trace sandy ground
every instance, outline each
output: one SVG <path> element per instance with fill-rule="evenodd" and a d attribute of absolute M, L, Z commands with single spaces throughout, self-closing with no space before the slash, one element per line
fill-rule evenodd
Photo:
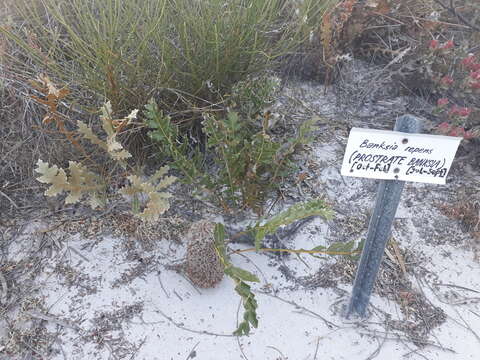
<path fill-rule="evenodd" d="M 104 234 L 90 222 L 79 224 L 74 231 L 45 218 L 29 221 L 20 232 L 11 235 L 7 262 L 1 269 L 5 277 L 21 265 L 33 269 L 5 281 L 3 303 L 9 312 L 0 323 L 0 359 L 101 360 L 105 359 L 166 360 L 174 359 L 227 360 L 247 359 L 251 360 L 396 359 L 460 360 L 478 359 L 480 355 L 480 263 L 475 260 L 476 240 L 460 221 L 445 216 L 445 207 L 454 205 L 463 190 L 478 186 L 480 175 L 459 160 L 455 162 L 446 185 L 411 183 L 406 185 L 395 221 L 392 235 L 373 296 L 370 316 L 364 320 L 345 320 L 341 311 L 351 292 L 356 262 L 340 257 L 281 256 L 251 253 L 232 257 L 234 264 L 256 273 L 262 282 L 253 286 L 259 305 L 259 327 L 248 337 L 236 337 L 232 335 L 242 311 L 239 297 L 234 292 L 232 282 L 227 277 L 214 289 L 197 289 L 182 273 L 172 269 L 172 265 L 181 261 L 186 251 L 181 229 L 171 238 L 164 232 L 150 234 L 142 240 L 138 238 L 138 229 L 133 229 L 130 237 L 116 233 Z M 282 239 L 284 247 L 307 249 L 337 241 L 360 240 L 365 234 L 376 191 L 376 180 L 341 177 L 340 167 L 348 132 L 344 124 L 321 123 L 321 132 L 313 145 L 305 150 L 298 160 L 300 167 L 308 176 L 301 183 L 284 190 L 286 201 L 278 203 L 274 211 L 305 198 L 324 195 L 336 213 L 334 220 L 311 219 L 292 238 Z M 329 97 L 302 97 L 309 114 L 321 112 Z M 371 119 L 359 117 L 352 125 L 368 127 Z M 186 228 L 192 219 L 178 219 L 180 229 Z M 382 123 L 381 127 L 390 129 L 394 121 Z M 204 216 L 218 219 L 218 215 L 206 212 Z M 308 89 L 320 95 L 321 87 Z M 243 245 L 233 243 L 232 248 L 240 249 Z"/>

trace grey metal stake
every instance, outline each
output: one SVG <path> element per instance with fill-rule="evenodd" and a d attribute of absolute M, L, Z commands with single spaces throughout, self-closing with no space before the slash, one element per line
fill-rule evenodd
<path fill-rule="evenodd" d="M 353 313 L 361 317 L 365 317 L 368 304 L 379 269 L 384 251 L 391 234 L 391 228 L 400 199 L 405 182 L 396 180 L 381 180 L 378 188 L 375 207 L 370 220 L 366 241 L 362 252 L 355 279 L 351 298 L 346 311 L 346 319 Z M 405 115 L 397 119 L 394 130 L 407 133 L 419 133 L 421 128 L 420 120 L 410 115 Z"/>

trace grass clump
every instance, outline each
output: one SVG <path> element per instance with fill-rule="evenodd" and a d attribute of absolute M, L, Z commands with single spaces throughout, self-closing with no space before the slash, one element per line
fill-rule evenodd
<path fill-rule="evenodd" d="M 150 97 L 155 96 L 170 111 L 220 103 L 234 84 L 252 74 L 272 66 L 275 61 L 293 49 L 306 35 L 307 18 L 313 18 L 322 13 L 327 2 L 308 0 L 299 3 L 282 0 L 210 0 L 206 1 L 172 0 L 94 0 L 90 1 L 76 0 L 61 2 L 54 0 L 33 1 L 17 0 L 11 4 L 16 20 L 13 27 L 1 27 L 0 31 L 21 48 L 24 59 L 30 59 L 38 66 L 44 68 L 53 78 L 78 86 L 85 102 L 85 92 L 99 95 L 110 100 L 114 111 L 122 113 L 129 109 L 142 107 Z"/>

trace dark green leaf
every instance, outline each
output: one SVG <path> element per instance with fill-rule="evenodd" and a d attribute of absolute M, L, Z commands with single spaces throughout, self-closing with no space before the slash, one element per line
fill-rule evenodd
<path fill-rule="evenodd" d="M 257 276 L 247 271 L 237 267 L 232 266 L 228 266 L 225 270 L 225 273 L 230 276 L 244 281 L 253 282 L 258 282 L 260 281 Z"/>
<path fill-rule="evenodd" d="M 250 286 L 247 284 L 243 282 L 239 282 L 235 288 L 235 291 L 243 298 L 247 298 L 251 296 L 252 295 Z"/>
<path fill-rule="evenodd" d="M 327 251 L 332 252 L 344 252 L 349 253 L 353 251 L 355 245 L 355 241 L 351 240 L 353 241 L 345 242 L 346 243 L 339 242 L 331 244 L 328 248 Z"/>
<path fill-rule="evenodd" d="M 258 320 L 255 312 L 253 311 L 247 311 L 244 315 L 246 321 L 248 321 L 253 327 L 257 328 L 258 326 Z"/>

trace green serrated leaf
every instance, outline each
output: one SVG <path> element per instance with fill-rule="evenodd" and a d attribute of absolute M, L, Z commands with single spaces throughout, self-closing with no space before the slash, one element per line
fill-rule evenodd
<path fill-rule="evenodd" d="M 257 328 L 258 326 L 258 320 L 255 312 L 253 311 L 247 311 L 244 315 L 245 320 L 249 322 L 254 328 Z"/>
<path fill-rule="evenodd" d="M 243 282 L 239 282 L 235 288 L 235 291 L 243 298 L 247 298 L 251 296 L 252 295 L 251 291 L 251 287 L 247 284 Z"/>
<path fill-rule="evenodd" d="M 237 336 L 249 335 L 250 329 L 249 325 L 246 321 L 242 321 L 237 329 L 233 334 Z"/>
<path fill-rule="evenodd" d="M 258 305 L 253 293 L 251 293 L 249 298 L 247 298 L 245 304 L 245 308 L 249 309 L 254 310 L 258 307 Z"/>
<path fill-rule="evenodd" d="M 304 203 L 296 204 L 284 211 L 278 214 L 266 222 L 262 225 L 257 224 L 253 229 L 256 232 L 255 237 L 255 246 L 257 250 L 261 247 L 261 242 L 266 235 L 275 233 L 280 226 L 288 225 L 294 222 L 310 216 L 321 216 L 328 220 L 333 216 L 333 212 L 331 210 L 322 199 L 317 199 Z"/>
<path fill-rule="evenodd" d="M 345 242 L 337 242 L 330 245 L 327 249 L 327 251 L 332 252 L 336 252 L 340 253 L 344 252 L 345 253 L 349 253 L 353 252 L 355 244 L 355 241 L 351 240 L 353 241 Z"/>
<path fill-rule="evenodd" d="M 225 269 L 225 273 L 230 276 L 244 281 L 253 282 L 260 282 L 260 281 L 257 276 L 243 269 L 230 265 Z"/>
<path fill-rule="evenodd" d="M 235 112 L 229 112 L 227 116 L 227 120 L 226 123 L 230 132 L 236 132 L 240 130 L 241 126 L 239 122 L 239 118 L 237 113 Z"/>
<path fill-rule="evenodd" d="M 311 251 L 325 251 L 327 248 L 324 246 L 320 245 L 318 246 L 317 246 L 311 249 Z"/>

